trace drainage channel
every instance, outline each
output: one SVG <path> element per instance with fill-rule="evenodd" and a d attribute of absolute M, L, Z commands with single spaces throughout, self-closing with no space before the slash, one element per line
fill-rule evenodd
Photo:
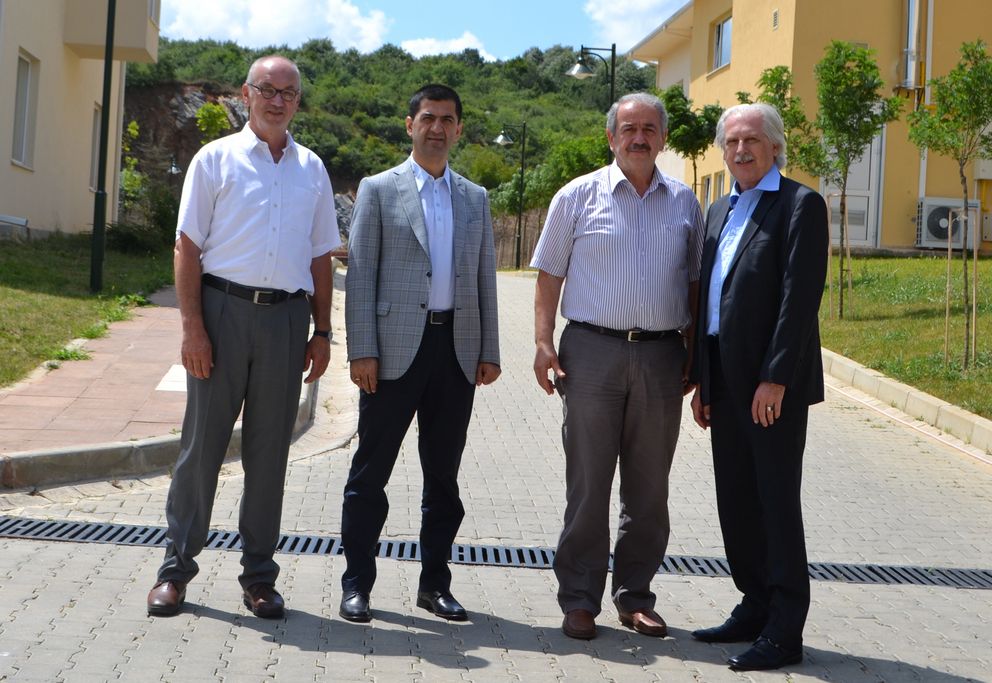
<path fill-rule="evenodd" d="M 810 577 L 815 580 L 862 584 L 930 586 L 992 590 L 992 570 L 888 565 L 814 562 L 808 565 Z M 145 547 L 165 547 L 167 530 L 161 527 L 60 520 L 45 520 L 0 516 L 0 538 L 110 544 Z M 455 544 L 452 548 L 452 562 L 458 564 L 481 565 L 522 568 L 550 569 L 554 556 L 554 548 Z M 719 558 L 668 555 L 658 572 L 673 575 L 727 577 L 731 574 L 725 559 Z M 305 535 L 282 535 L 276 552 L 291 554 L 340 556 L 344 553 L 341 541 L 336 537 Z M 388 540 L 378 543 L 378 557 L 399 560 L 420 560 L 419 544 L 415 541 Z M 205 547 L 217 550 L 239 551 L 241 547 L 240 535 L 234 531 L 211 530 Z"/>

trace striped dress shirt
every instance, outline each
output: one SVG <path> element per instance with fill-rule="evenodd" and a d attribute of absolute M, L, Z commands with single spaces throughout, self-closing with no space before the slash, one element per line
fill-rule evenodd
<path fill-rule="evenodd" d="M 530 266 L 565 279 L 560 311 L 565 318 L 614 329 L 673 330 L 686 328 L 692 320 L 688 297 L 688 284 L 698 281 L 704 229 L 699 203 L 690 188 L 657 170 L 645 195 L 641 198 L 616 163 L 569 182 L 554 197 Z"/>

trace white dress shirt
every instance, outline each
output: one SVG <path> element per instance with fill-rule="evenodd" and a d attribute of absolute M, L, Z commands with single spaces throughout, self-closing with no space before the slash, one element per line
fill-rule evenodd
<path fill-rule="evenodd" d="M 435 311 L 454 309 L 455 276 L 454 278 L 453 214 L 451 198 L 451 174 L 447 164 L 441 177 L 435 179 L 432 175 L 415 162 L 411 155 L 411 163 L 419 195 L 427 230 L 431 265 L 430 289 L 427 309 Z"/>
<path fill-rule="evenodd" d="M 204 272 L 247 286 L 293 292 L 303 289 L 312 294 L 314 288 L 310 268 L 312 259 L 325 254 L 340 244 L 332 188 L 323 162 L 310 150 L 297 144 L 288 136 L 283 156 L 276 164 L 267 145 L 246 125 L 241 131 L 208 143 L 193 157 L 186 175 L 179 210 L 177 238 L 183 233 L 201 249 L 201 265 Z"/>
<path fill-rule="evenodd" d="M 723 285 L 745 229 L 758 202 L 764 191 L 779 191 L 781 175 L 777 167 L 773 165 L 769 171 L 754 188 L 741 192 L 737 183 L 735 182 L 728 200 L 731 207 L 721 233 L 717 248 L 716 259 L 711 275 L 708 292 L 707 335 L 717 335 L 719 331 L 719 316 Z"/>
<path fill-rule="evenodd" d="M 687 286 L 699 278 L 704 225 L 698 201 L 687 186 L 656 170 L 646 193 L 641 197 L 615 163 L 569 182 L 554 196 L 530 266 L 565 279 L 560 311 L 565 318 L 619 330 L 639 329 L 657 331 L 684 329 L 691 323 Z"/>

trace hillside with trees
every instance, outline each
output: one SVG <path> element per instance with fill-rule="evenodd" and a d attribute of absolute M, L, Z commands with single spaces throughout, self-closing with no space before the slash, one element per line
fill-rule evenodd
<path fill-rule="evenodd" d="M 564 75 L 579 56 L 571 47 L 532 48 L 511 60 L 487 62 L 472 48 L 456 54 L 416 57 L 388 43 L 370 54 L 336 50 L 329 40 L 311 40 L 297 48 L 278 47 L 250 49 L 229 43 L 162 39 L 156 64 L 128 64 L 125 122 L 137 121 L 139 134 L 131 143 L 139 172 L 164 180 L 173 157 L 183 169 L 206 137 L 196 122 L 218 129 L 217 110 L 196 114 L 204 104 L 220 104 L 227 109 L 230 127 L 223 134 L 243 125 L 244 115 L 237 98 L 249 64 L 260 55 L 275 51 L 294 59 L 301 69 L 304 97 L 291 129 L 295 138 L 323 158 L 337 191 L 353 190 L 361 178 L 393 166 L 410 153 L 404 122 L 408 97 L 427 82 L 441 82 L 456 88 L 464 101 L 464 137 L 452 152 L 451 167 L 490 190 L 495 215 L 517 214 L 519 192 L 520 152 L 518 136 L 511 134 L 516 144 L 503 148 L 493 142 L 504 127 L 527 123 L 526 164 L 524 203 L 535 223 L 556 189 L 569 180 L 606 162 L 607 146 L 603 132 L 608 101 L 608 80 L 602 64 L 596 77 L 582 82 Z M 652 87 L 654 69 L 617 59 L 616 96 Z"/>

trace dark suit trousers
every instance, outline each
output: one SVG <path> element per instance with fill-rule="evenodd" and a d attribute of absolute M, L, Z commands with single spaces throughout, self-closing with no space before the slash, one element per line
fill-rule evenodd
<path fill-rule="evenodd" d="M 742 602 L 734 609 L 733 616 L 744 621 L 757 621 L 765 624 L 762 634 L 777 643 L 790 648 L 801 646 L 803 629 L 810 603 L 810 590 L 800 496 L 802 467 L 809 407 L 788 402 L 780 418 L 767 428 L 753 422 L 750 405 L 732 398 L 725 383 L 715 343 L 710 345 L 711 435 L 719 516 L 726 553 L 735 584 L 743 594 Z"/>
<path fill-rule="evenodd" d="M 239 520 L 244 570 L 239 579 L 244 588 L 256 583 L 275 583 L 280 569 L 272 557 L 279 539 L 284 480 L 291 437 L 297 413 L 311 308 L 303 297 L 264 307 L 205 286 L 202 295 L 204 322 L 213 347 L 215 361 L 209 378 L 202 380 L 187 375 L 187 405 L 182 429 L 180 454 L 174 469 L 166 506 L 169 538 L 164 561 L 158 573 L 159 580 L 188 581 L 199 571 L 194 558 L 201 551 L 207 537 L 218 476 L 237 416 L 244 406 L 241 452 L 245 480 Z"/>
<path fill-rule="evenodd" d="M 608 574 L 610 547 L 610 504 L 612 484 L 619 462 L 620 482 L 620 518 L 613 559 L 612 598 L 617 607 L 625 611 L 654 608 L 656 596 L 649 587 L 665 555 L 669 536 L 668 479 L 679 432 L 683 402 L 682 368 L 686 353 L 680 337 L 674 336 L 655 341 L 631 342 L 570 325 L 562 332 L 559 357 L 566 377 L 559 381 L 564 416 L 562 430 L 566 464 L 566 511 L 553 565 L 559 583 L 558 602 L 563 612 L 581 608 L 598 615 Z"/>
<path fill-rule="evenodd" d="M 415 414 L 418 421 L 420 461 L 424 477 L 420 545 L 422 567 L 419 590 L 448 590 L 451 577 L 447 564 L 452 544 L 465 513 L 459 496 L 457 476 L 473 405 L 475 385 L 468 382 L 457 361 L 453 341 L 453 326 L 450 322 L 443 325 L 426 325 L 420 348 L 408 371 L 397 380 L 379 380 L 375 394 L 362 392 L 359 406 L 358 443 L 345 488 L 342 518 L 342 538 L 347 564 L 342 580 L 343 592 L 371 592 L 376 576 L 375 557 L 377 543 L 388 513 L 388 501 L 385 489 L 403 440 Z"/>

